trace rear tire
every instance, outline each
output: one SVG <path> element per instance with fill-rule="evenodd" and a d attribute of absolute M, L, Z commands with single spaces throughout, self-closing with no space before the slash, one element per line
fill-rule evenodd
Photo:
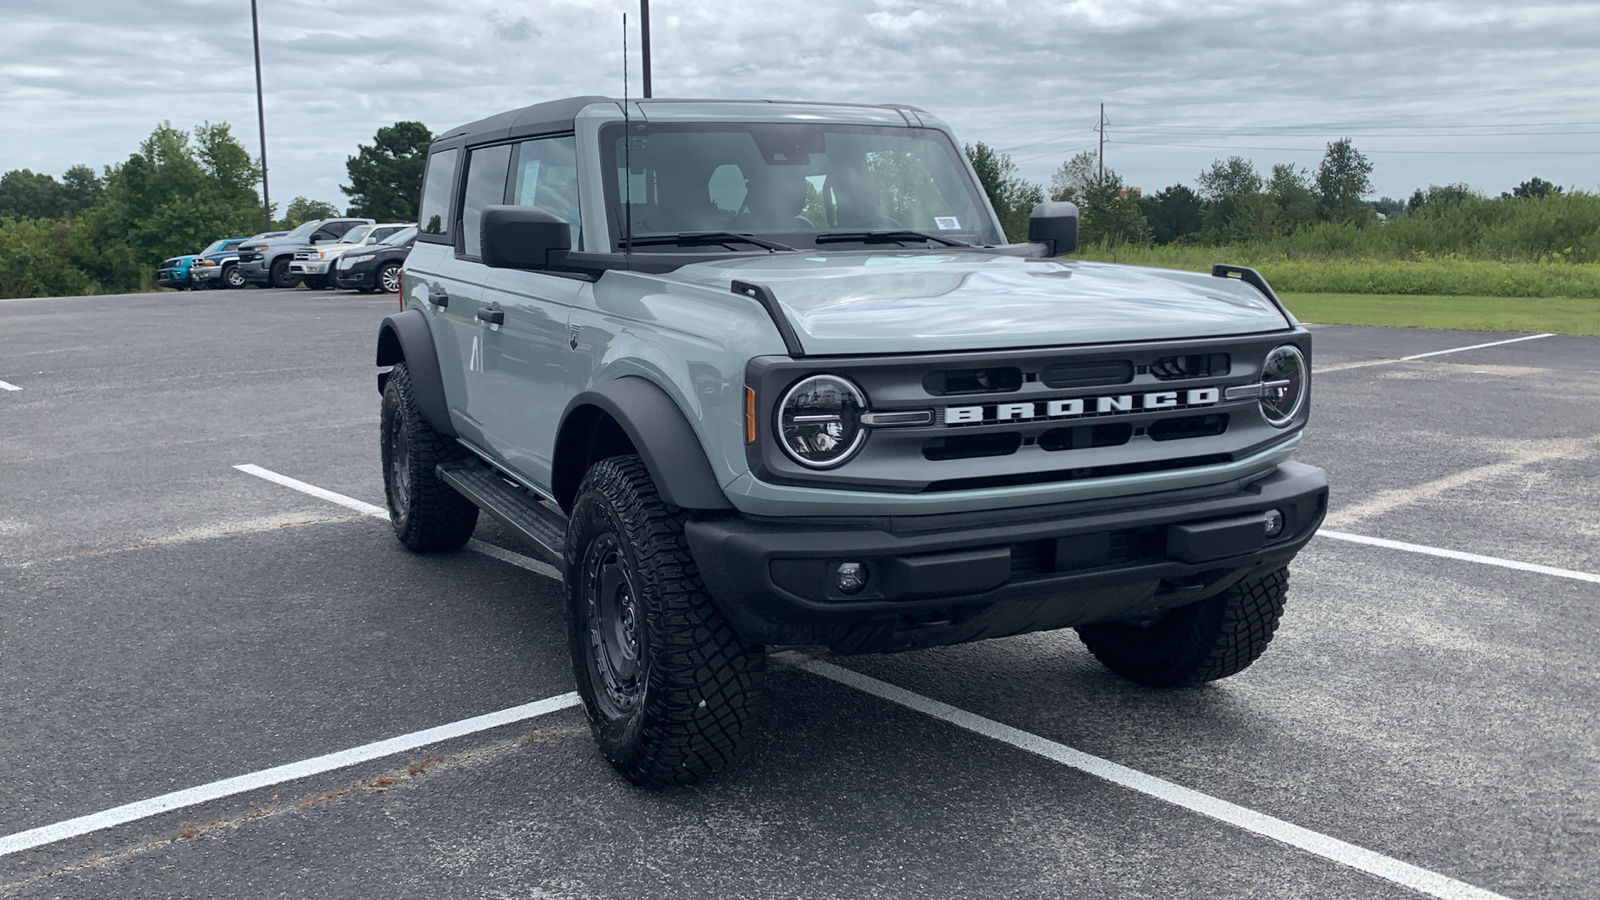
<path fill-rule="evenodd" d="M 578 689 L 602 755 L 629 781 L 644 788 L 689 783 L 724 770 L 735 762 L 744 738 L 754 724 L 765 675 L 765 648 L 741 640 L 709 596 L 684 539 L 682 512 L 664 506 L 639 456 L 605 458 L 590 468 L 579 488 L 568 527 L 566 559 L 570 651 Z"/>
<path fill-rule="evenodd" d="M 278 288 L 292 288 L 299 284 L 301 280 L 300 276 L 289 271 L 290 260 L 286 258 L 280 258 L 272 263 L 269 270 L 269 279 L 271 286 Z"/>
<path fill-rule="evenodd" d="M 437 477 L 435 470 L 438 464 L 464 458 L 468 453 L 452 438 L 437 432 L 422 414 L 416 402 L 406 364 L 395 364 L 385 385 L 380 424 L 382 461 L 387 505 L 393 529 L 400 542 L 415 552 L 438 552 L 458 549 L 471 538 L 477 521 L 478 507 Z"/>
<path fill-rule="evenodd" d="M 1158 688 L 1191 686 L 1237 674 L 1261 656 L 1270 642 L 1284 608 L 1289 576 L 1287 567 L 1263 574 L 1250 576 L 1212 598 L 1166 611 L 1153 622 L 1138 624 L 1118 622 L 1078 626 L 1077 633 L 1092 654 L 1113 673 L 1145 686 Z"/>

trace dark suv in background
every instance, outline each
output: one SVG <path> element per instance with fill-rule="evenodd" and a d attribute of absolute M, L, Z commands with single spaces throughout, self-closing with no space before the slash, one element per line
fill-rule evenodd
<path fill-rule="evenodd" d="M 367 218 L 328 218 L 303 223 L 284 236 L 263 241 L 253 241 L 240 247 L 238 270 L 246 282 L 258 285 L 285 288 L 294 287 L 301 281 L 301 275 L 289 271 L 295 251 L 309 245 L 338 242 L 347 232 L 358 225 L 373 224 L 374 220 Z"/>

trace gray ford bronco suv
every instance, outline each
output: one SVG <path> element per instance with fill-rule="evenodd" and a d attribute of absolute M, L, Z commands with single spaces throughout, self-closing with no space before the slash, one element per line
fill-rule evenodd
<path fill-rule="evenodd" d="M 1188 686 L 1240 672 L 1265 650 L 1285 604 L 1288 565 L 1323 520 L 1328 492 L 1323 471 L 1291 461 L 1309 412 L 1311 338 L 1253 270 L 1219 265 L 1210 275 L 1053 259 L 1076 247 L 1077 211 L 1070 203 L 1039 204 L 1026 243 L 1010 245 L 948 126 L 913 107 L 579 97 L 510 111 L 448 132 L 431 146 L 420 204 L 420 233 L 403 272 L 402 311 L 383 320 L 378 338 L 382 457 L 389 514 L 400 542 L 418 552 L 450 551 L 469 541 L 481 509 L 511 528 L 565 574 L 570 650 L 577 686 L 602 753 L 629 781 L 651 786 L 690 781 L 727 767 L 752 726 L 770 646 L 822 646 L 841 653 L 890 652 L 1071 626 L 1106 667 L 1145 686 Z"/>

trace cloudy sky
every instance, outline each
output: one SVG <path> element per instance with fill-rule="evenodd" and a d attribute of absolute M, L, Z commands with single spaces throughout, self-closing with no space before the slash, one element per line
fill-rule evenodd
<path fill-rule="evenodd" d="M 1349 136 L 1374 164 L 1375 193 L 1403 198 L 1418 186 L 1461 182 L 1495 194 L 1533 176 L 1592 191 L 1600 189 L 1600 0 L 1463 0 L 1349 3 L 1291 0 L 1090 0 L 1004 3 L 997 0 L 655 0 L 652 7 L 655 96 L 911 102 L 949 121 L 965 142 L 981 140 L 1012 155 L 1026 176 L 1042 182 L 1073 152 L 1095 146 L 1100 103 L 1106 104 L 1106 164 L 1146 191 L 1194 179 L 1215 158 L 1242 154 L 1264 171 L 1282 161 L 1314 169 L 1327 142 Z M 629 13 L 632 92 L 639 91 L 637 0 L 385 0 L 357 3 L 260 0 L 271 194 L 281 204 L 297 194 L 343 204 L 344 160 L 381 125 L 415 119 L 438 131 L 505 109 L 572 95 L 622 93 L 622 14 Z M 258 153 L 249 0 L 0 0 L 0 171 L 23 167 L 57 175 L 78 162 L 98 167 L 125 159 L 163 119 L 180 128 L 224 120 Z"/>

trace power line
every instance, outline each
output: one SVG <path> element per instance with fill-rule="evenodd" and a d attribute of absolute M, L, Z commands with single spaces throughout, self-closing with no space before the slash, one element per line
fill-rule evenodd
<path fill-rule="evenodd" d="M 1364 149 L 1360 152 L 1365 155 L 1378 154 L 1470 155 L 1600 155 L 1600 150 L 1556 151 L 1523 150 L 1509 151 L 1483 150 L 1372 150 Z M 1324 152 L 1325 148 L 1258 147 L 1234 145 L 1207 145 L 1171 142 L 1144 142 L 1123 140 L 1118 143 L 1145 146 L 1170 147 L 1180 147 L 1222 150 L 1246 150 L 1280 152 Z"/>

